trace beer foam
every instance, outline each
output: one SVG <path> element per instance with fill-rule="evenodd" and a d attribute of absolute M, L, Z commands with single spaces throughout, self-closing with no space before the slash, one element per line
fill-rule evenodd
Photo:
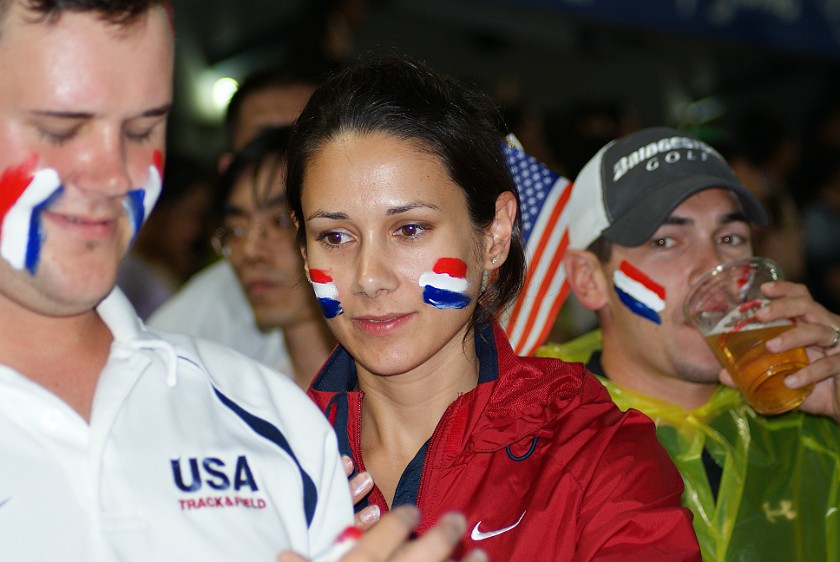
<path fill-rule="evenodd" d="M 793 324 L 790 320 L 785 318 L 766 323 L 760 322 L 754 319 L 755 311 L 764 306 L 770 301 L 766 299 L 761 299 L 742 304 L 742 305 L 731 310 L 723 317 L 707 335 L 717 335 L 723 333 L 747 331 L 765 328 L 785 326 Z"/>

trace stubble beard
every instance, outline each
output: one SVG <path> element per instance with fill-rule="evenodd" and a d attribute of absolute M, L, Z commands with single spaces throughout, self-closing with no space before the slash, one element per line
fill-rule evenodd
<path fill-rule="evenodd" d="M 719 381 L 719 374 L 722 367 L 716 361 L 712 362 L 706 362 L 692 361 L 683 354 L 675 358 L 674 364 L 676 368 L 676 373 L 677 378 L 688 382 L 700 384 L 717 384 Z"/>

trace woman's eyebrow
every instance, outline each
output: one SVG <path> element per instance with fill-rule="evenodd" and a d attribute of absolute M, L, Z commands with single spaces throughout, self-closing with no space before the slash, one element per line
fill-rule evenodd
<path fill-rule="evenodd" d="M 418 208 L 428 209 L 437 211 L 441 209 L 436 205 L 427 203 L 415 202 L 389 208 L 385 212 L 385 216 L 393 216 L 405 213 Z M 318 218 L 323 218 L 333 220 L 347 220 L 350 216 L 342 212 L 329 212 L 322 210 L 318 210 L 307 216 L 306 220 Z"/>
<path fill-rule="evenodd" d="M 413 202 L 407 204 L 396 207 L 390 208 L 386 211 L 386 216 L 392 216 L 404 213 L 415 209 L 422 208 L 427 208 L 433 210 L 439 210 L 439 207 L 433 204 L 417 202 Z"/>

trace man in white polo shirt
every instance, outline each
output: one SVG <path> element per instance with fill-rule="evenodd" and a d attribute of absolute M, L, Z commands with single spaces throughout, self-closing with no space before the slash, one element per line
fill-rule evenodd
<path fill-rule="evenodd" d="M 317 561 L 354 517 L 333 431 L 309 399 L 289 380 L 228 349 L 182 336 L 160 336 L 144 328 L 125 297 L 114 286 L 117 267 L 160 193 L 166 119 L 171 103 L 173 29 L 168 0 L 0 0 L 0 423 L 0 560 L 63 561 L 274 560 L 280 550 L 290 549 Z M 446 559 L 466 527 L 462 516 L 449 516 L 421 539 L 401 548 L 418 519 L 414 510 L 402 508 L 388 515 L 343 560 L 439 561 Z M 302 560 L 287 550 L 283 560 Z"/>
<path fill-rule="evenodd" d="M 0 0 L 0 423 L 0 560 L 64 561 L 272 560 L 286 548 L 318 561 L 354 517 L 334 434 L 323 415 L 293 383 L 229 349 L 183 336 L 160 336 L 144 328 L 123 294 L 114 288 L 117 267 L 160 193 L 166 120 L 172 100 L 173 28 L 168 0 Z M 388 514 L 342 561 L 438 561 L 446 559 L 466 527 L 462 516 L 448 516 L 422 538 L 401 549 L 418 519 L 411 507 Z M 302 560 L 287 550 L 283 560 Z"/>

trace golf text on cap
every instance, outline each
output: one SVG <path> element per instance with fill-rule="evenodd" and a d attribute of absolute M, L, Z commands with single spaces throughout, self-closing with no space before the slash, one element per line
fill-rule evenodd
<path fill-rule="evenodd" d="M 613 168 L 613 182 L 617 181 L 639 164 L 647 162 L 646 169 L 651 172 L 659 167 L 659 159 L 653 157 L 665 153 L 665 162 L 674 163 L 681 159 L 681 154 L 676 150 L 685 149 L 689 150 L 686 158 L 696 160 L 698 155 L 690 151 L 695 150 L 700 151 L 699 158 L 705 162 L 708 158 L 709 153 L 720 159 L 723 159 L 718 152 L 708 145 L 700 141 L 686 137 L 669 137 L 646 145 L 633 151 L 629 154 L 618 159 Z"/>

